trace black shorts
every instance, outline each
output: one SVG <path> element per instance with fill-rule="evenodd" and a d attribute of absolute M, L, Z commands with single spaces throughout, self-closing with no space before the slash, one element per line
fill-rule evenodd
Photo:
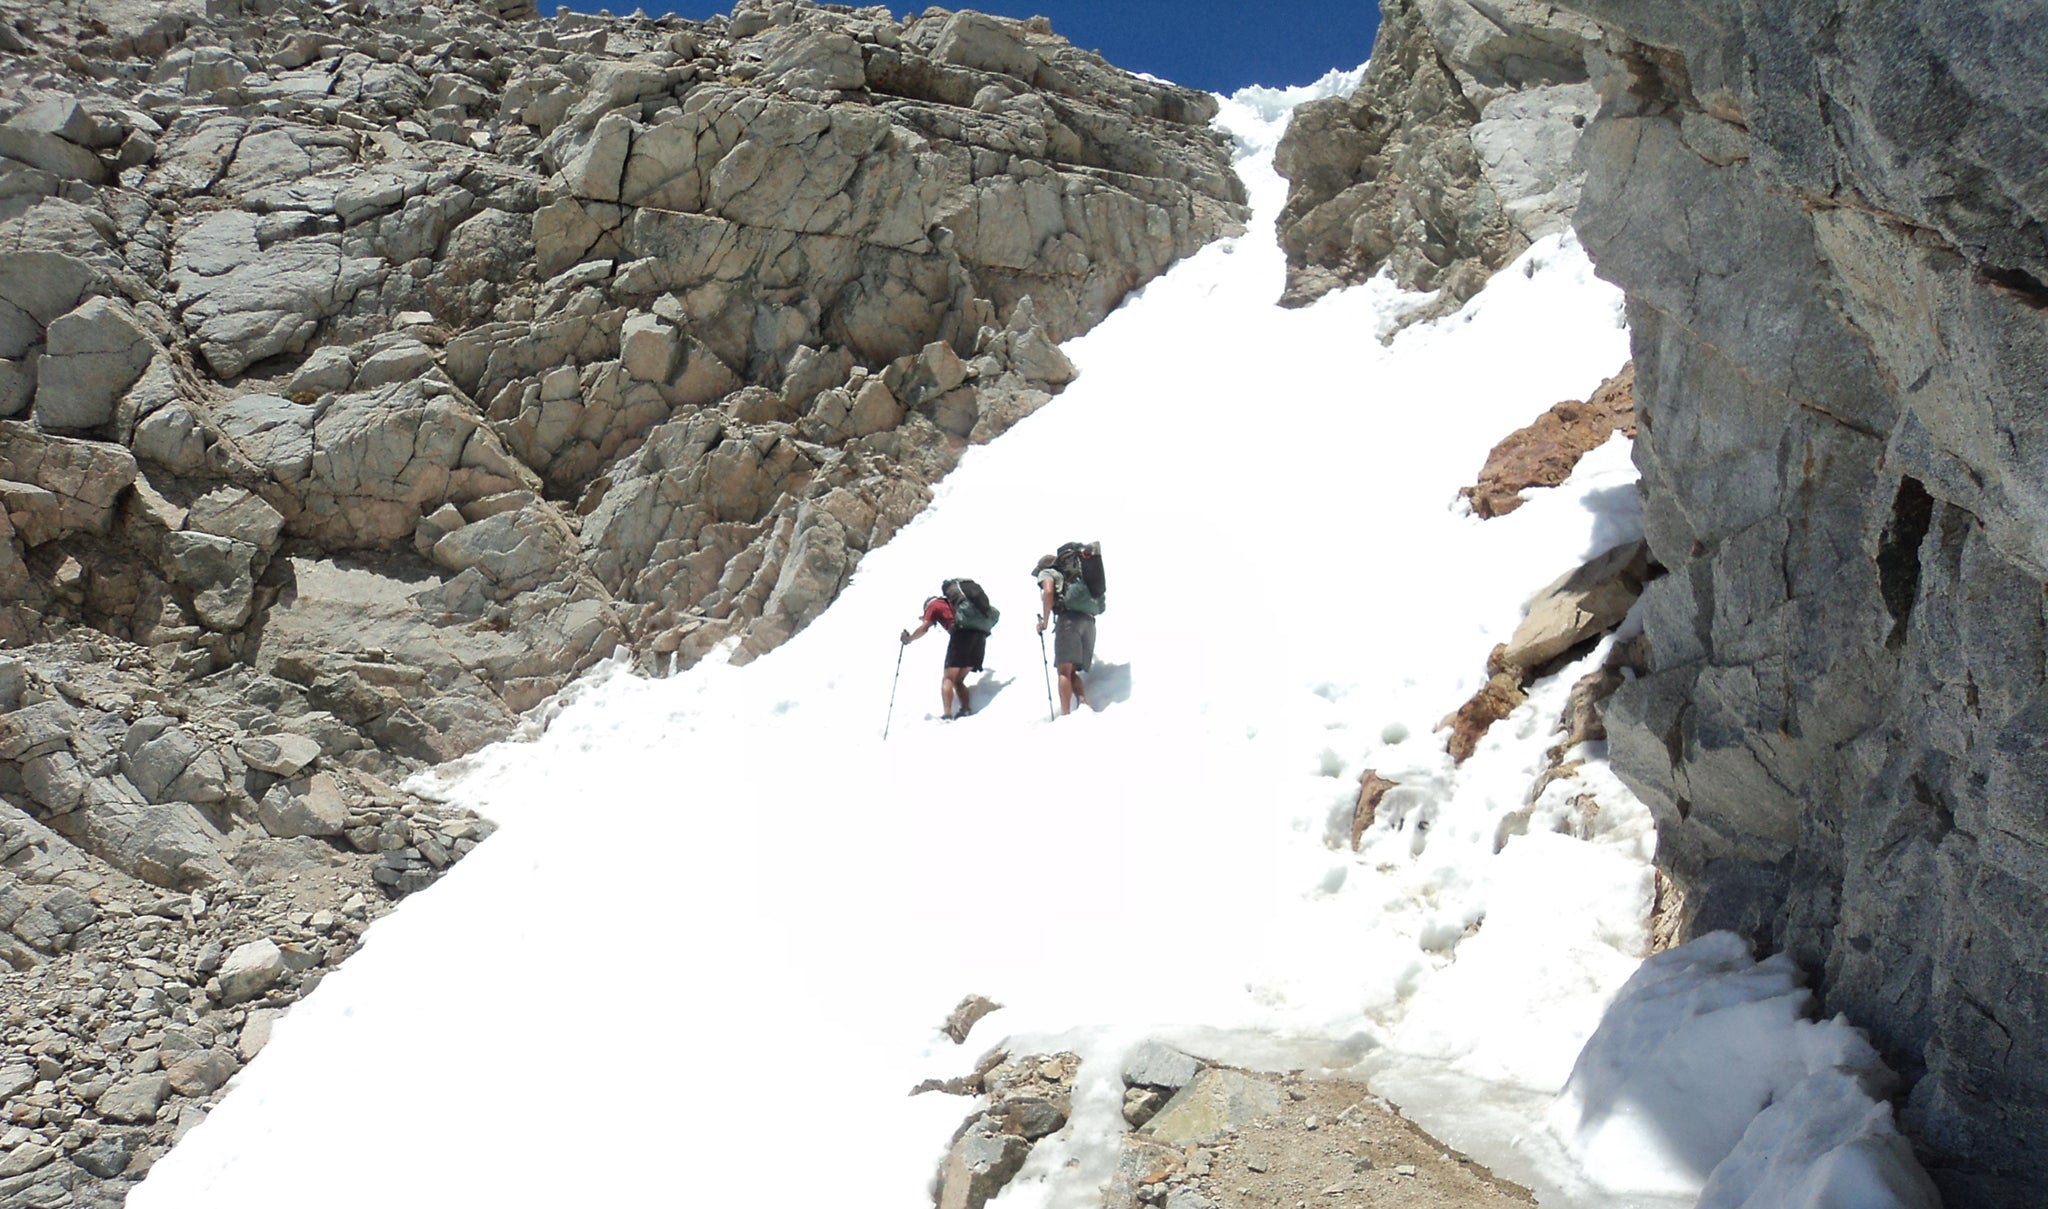
<path fill-rule="evenodd" d="M 987 636 L 985 632 L 957 626 L 950 633 L 944 665 L 946 669 L 962 668 L 977 671 L 982 669 Z"/>

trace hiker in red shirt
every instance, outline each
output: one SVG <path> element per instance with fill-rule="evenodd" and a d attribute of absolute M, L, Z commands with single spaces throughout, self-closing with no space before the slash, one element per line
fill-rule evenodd
<path fill-rule="evenodd" d="M 920 638 L 936 623 L 950 634 L 941 681 L 942 716 L 949 719 L 967 716 L 971 711 L 965 679 L 968 672 L 981 670 L 985 652 L 987 632 L 956 624 L 956 611 L 942 595 L 926 599 L 921 625 L 914 631 L 903 631 L 899 640 L 906 645 Z"/>

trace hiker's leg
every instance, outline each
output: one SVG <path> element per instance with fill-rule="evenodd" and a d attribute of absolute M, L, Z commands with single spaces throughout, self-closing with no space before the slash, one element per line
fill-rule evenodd
<path fill-rule="evenodd" d="M 1070 713 L 1075 695 L 1076 676 L 1073 663 L 1063 663 L 1058 666 L 1059 695 L 1062 714 Z"/>
<path fill-rule="evenodd" d="M 1082 705 L 1086 705 L 1085 686 L 1083 677 L 1080 671 L 1076 670 L 1071 674 L 1072 690 L 1075 699 Z"/>
<path fill-rule="evenodd" d="M 951 670 L 947 669 L 942 674 L 941 687 L 942 717 L 951 717 L 954 690 L 955 686 Z"/>
<path fill-rule="evenodd" d="M 969 712 L 967 691 L 964 679 L 967 672 L 967 668 L 947 668 L 944 673 L 943 683 L 945 691 L 947 713 L 951 716 L 958 716 Z"/>

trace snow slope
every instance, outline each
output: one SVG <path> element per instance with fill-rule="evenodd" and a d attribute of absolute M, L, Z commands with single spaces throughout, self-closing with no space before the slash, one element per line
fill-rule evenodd
<path fill-rule="evenodd" d="M 1618 300 L 1568 238 L 1541 243 L 1457 316 L 1379 343 L 1405 298 L 1381 281 L 1285 312 L 1271 220 L 1285 194 L 1269 163 L 1288 106 L 1312 93 L 1248 90 L 1225 105 L 1259 213 L 1246 236 L 1206 248 L 1068 348 L 1084 376 L 1044 410 L 963 461 L 928 512 L 865 562 L 841 601 L 783 648 L 744 668 L 715 663 L 651 682 L 612 666 L 563 697 L 538 733 L 479 754 L 443 791 L 503 822 L 496 837 L 373 929 L 361 951 L 288 1015 L 233 1093 L 133 1194 L 133 1207 L 299 1204 L 919 1204 L 966 1103 L 906 1089 L 964 1071 L 1001 1036 L 1086 1057 L 1074 1125 L 1040 1145 L 1002 1205 L 1090 1205 L 1114 1158 L 1120 1051 L 1149 1035 L 1231 1063 L 1363 1073 L 1431 1128 L 1561 1205 L 1687 1205 L 1709 1174 L 1675 1161 L 1645 1174 L 1594 1135 L 1617 1122 L 1653 1136 L 1682 1126 L 1628 1106 L 1634 1047 L 1614 1047 L 1598 1107 L 1542 1124 L 1609 1000 L 1639 969 L 1652 884 L 1650 819 L 1593 755 L 1580 785 L 1525 801 L 1575 669 L 1543 683 L 1463 768 L 1451 769 L 1434 724 L 1483 682 L 1486 652 L 1512 632 L 1529 592 L 1639 530 L 1626 442 L 1597 450 L 1568 484 L 1484 524 L 1454 502 L 1495 439 L 1564 397 L 1583 397 L 1628 356 Z M 1085 713 L 1049 722 L 1029 568 L 1064 539 L 1100 539 L 1111 586 Z M 953 574 L 978 578 L 1003 610 L 970 720 L 935 721 L 942 637 L 899 649 L 925 598 Z M 1399 782 L 1358 854 L 1345 841 L 1358 775 L 1368 766 Z M 1007 1005 L 956 1048 L 935 1027 L 971 991 Z M 1527 833 L 1500 844 L 1505 819 L 1527 813 Z M 1597 819 L 1569 798 L 1596 793 Z"/>

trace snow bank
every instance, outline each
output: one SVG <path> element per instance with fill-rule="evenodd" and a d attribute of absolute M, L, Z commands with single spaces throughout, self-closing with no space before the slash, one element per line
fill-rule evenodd
<path fill-rule="evenodd" d="M 1486 652 L 1514 633 L 1526 597 L 1581 561 L 1641 532 L 1626 441 L 1607 445 L 1511 515 L 1482 523 L 1457 501 L 1496 439 L 1567 397 L 1583 398 L 1628 357 L 1619 299 L 1567 234 L 1542 240 L 1455 316 L 1378 341 L 1417 300 L 1380 279 L 1295 311 L 1276 307 L 1285 267 L 1271 232 L 1286 189 L 1269 162 L 1288 105 L 1314 92 L 1258 90 L 1223 106 L 1256 211 L 1247 235 L 1204 248 L 1067 347 L 1082 377 L 993 444 L 970 450 L 923 514 L 866 559 L 838 602 L 788 644 L 743 668 L 712 661 L 662 681 L 607 667 L 554 705 L 542 730 L 477 754 L 441 792 L 502 822 L 493 839 L 369 931 L 362 949 L 288 1014 L 232 1092 L 130 1196 L 132 1209 L 266 1209 L 288 1188 L 296 1205 L 747 1203 L 918 1204 L 969 1103 L 906 1089 L 968 1072 L 990 1045 L 1083 1055 L 1074 1123 L 1040 1143 L 1000 1205 L 1096 1207 L 1118 1151 L 1121 1055 L 1148 1036 L 1239 1065 L 1363 1075 L 1427 1127 L 1555 1204 L 1607 1209 L 1677 1202 L 1612 1187 L 1746 1190 L 1811 1179 L 1841 1190 L 1890 1170 L 1863 1094 L 1783 1073 L 1833 1070 L 1848 1030 L 1806 1023 L 1778 966 L 1687 998 L 1665 958 L 1639 973 L 1651 894 L 1652 820 L 1588 744 L 1577 779 L 1529 801 L 1571 686 L 1601 652 L 1540 682 L 1459 767 L 1434 727 L 1486 680 Z M 1101 540 L 1111 587 L 1084 713 L 1048 722 L 1030 567 L 1067 539 Z M 945 576 L 975 577 L 1003 611 L 966 721 L 937 721 L 940 642 L 896 643 Z M 1649 1074 L 1660 1061 L 1711 1072 L 1762 1036 L 1773 1057 L 1689 1093 L 1710 1131 L 1670 1138 L 1630 1106 L 1677 1100 Z M 1539 1126 L 1608 1003 L 1635 975 L 1664 988 L 1587 1059 L 1564 1142 Z M 1366 768 L 1399 783 L 1352 852 L 1350 813 Z M 956 1047 L 936 1027 L 970 991 L 1005 1004 Z M 1764 1108 L 1773 1094 L 1816 1140 L 1768 1151 L 1745 1130 L 1792 1138 Z M 1654 1030 L 1669 1015 L 1725 1020 L 1721 1033 Z M 1714 1169 L 1753 1152 L 1754 1179 Z"/>
<path fill-rule="evenodd" d="M 1746 940 L 1720 931 L 1650 958 L 1623 986 L 1581 1055 L 1550 1115 L 1551 1125 L 1598 1182 L 1612 1191 L 1678 1195 L 1700 1190 L 1698 1209 L 1938 1209 L 1939 1199 L 1894 1124 L 1886 1096 L 1896 1081 L 1861 1033 L 1840 1019 L 1813 1021 L 1811 995 L 1796 964 L 1782 953 L 1757 962 Z"/>

